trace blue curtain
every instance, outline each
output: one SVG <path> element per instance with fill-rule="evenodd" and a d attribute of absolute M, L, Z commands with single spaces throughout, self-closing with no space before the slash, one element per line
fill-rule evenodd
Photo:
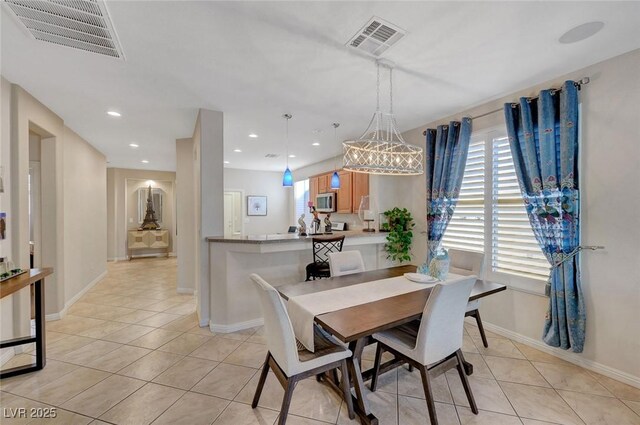
<path fill-rule="evenodd" d="M 547 288 L 547 294 L 550 300 L 542 338 L 548 345 L 582 353 L 585 336 L 585 308 L 580 283 L 578 255 L 572 256 L 573 252 L 579 245 L 578 133 L 578 90 L 574 81 L 566 81 L 560 90 L 543 90 L 536 103 L 528 98 L 521 98 L 519 103 L 505 104 L 504 111 L 512 156 L 528 217 L 537 241 L 552 267 Z"/>
<path fill-rule="evenodd" d="M 468 153 L 472 125 L 471 118 L 464 118 L 459 122 L 453 121 L 448 125 L 442 125 L 426 131 L 426 164 L 425 169 L 427 193 L 428 256 L 427 263 L 433 258 L 440 244 L 443 235 L 454 211 L 457 202 L 462 181 Z"/>

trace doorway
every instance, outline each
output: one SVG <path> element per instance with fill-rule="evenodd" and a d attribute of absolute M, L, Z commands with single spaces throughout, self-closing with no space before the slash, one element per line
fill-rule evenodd
<path fill-rule="evenodd" d="M 242 203 L 244 196 L 243 191 L 237 190 L 225 190 L 224 195 L 224 237 L 231 237 L 243 235 L 243 214 Z"/>

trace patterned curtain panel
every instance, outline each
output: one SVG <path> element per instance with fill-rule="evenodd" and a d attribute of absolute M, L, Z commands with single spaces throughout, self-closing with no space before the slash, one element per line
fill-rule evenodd
<path fill-rule="evenodd" d="M 504 110 L 511 151 L 514 160 L 516 172 L 531 226 L 538 242 L 552 267 L 547 288 L 550 302 L 542 338 L 548 345 L 582 353 L 585 334 L 585 308 L 580 283 L 578 256 L 573 252 L 579 245 L 578 133 L 578 92 L 574 81 L 566 81 L 561 90 L 543 90 L 536 103 L 527 98 L 521 98 L 519 104 L 505 104 Z"/>
<path fill-rule="evenodd" d="M 458 198 L 467 158 L 472 127 L 471 118 L 463 118 L 461 122 L 453 121 L 448 125 L 442 125 L 434 129 L 428 129 L 426 133 L 426 164 L 425 169 L 427 193 L 428 254 L 427 263 L 434 256 L 440 244 L 442 237 L 453 214 Z"/>

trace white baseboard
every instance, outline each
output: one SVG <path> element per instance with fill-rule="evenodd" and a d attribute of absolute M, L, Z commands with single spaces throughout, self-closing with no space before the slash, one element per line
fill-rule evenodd
<path fill-rule="evenodd" d="M 194 289 L 190 288 L 182 288 L 178 287 L 177 289 L 177 293 L 182 294 L 194 294 Z"/>
<path fill-rule="evenodd" d="M 128 260 L 128 257 L 124 256 L 126 257 L 111 257 L 106 260 L 112 262 L 124 261 Z"/>
<path fill-rule="evenodd" d="M 546 353 L 557 357 L 561 359 L 597 373 L 611 378 L 640 389 L 640 378 L 630 374 L 583 357 L 579 354 L 571 352 L 558 348 L 549 346 L 541 340 L 534 339 L 483 321 L 483 325 L 485 329 L 513 340 L 532 347 Z"/>
<path fill-rule="evenodd" d="M 265 319 L 261 318 L 253 320 L 231 324 L 232 325 L 216 325 L 210 321 L 209 326 L 210 330 L 215 333 L 230 333 L 263 325 Z"/>
<path fill-rule="evenodd" d="M 64 308 L 59 312 L 45 315 L 46 322 L 47 321 L 61 320 L 66 314 L 67 310 L 76 302 L 88 291 L 104 278 L 107 274 L 106 270 L 97 277 L 86 286 L 72 298 L 66 302 Z"/>
<path fill-rule="evenodd" d="M 7 347 L 7 348 L 2 350 L 4 351 L 0 355 L 0 365 L 4 365 L 5 364 L 15 356 L 15 352 L 14 347 Z"/>

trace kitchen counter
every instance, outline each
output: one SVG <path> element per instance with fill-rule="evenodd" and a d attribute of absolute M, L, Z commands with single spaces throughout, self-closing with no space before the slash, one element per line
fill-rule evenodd
<path fill-rule="evenodd" d="M 207 237 L 209 252 L 209 272 L 208 311 L 200 311 L 200 320 L 208 322 L 211 330 L 217 333 L 227 333 L 261 325 L 263 320 L 255 286 L 249 277 L 251 273 L 257 273 L 268 282 L 283 284 L 295 283 L 304 281 L 306 265 L 313 262 L 312 239 L 339 236 L 345 236 L 343 251 L 356 250 L 361 253 L 366 271 L 388 267 L 395 265 L 387 259 L 387 253 L 384 248 L 387 233 L 354 231 L 335 231 L 330 235 L 321 235 L 301 237 L 296 234 L 277 234 L 247 235 L 227 238 L 217 236 Z"/>
<path fill-rule="evenodd" d="M 206 238 L 209 242 L 230 243 L 260 244 L 269 243 L 283 243 L 299 241 L 304 242 L 308 242 L 315 238 L 328 238 L 345 236 L 345 240 L 356 237 L 375 238 L 386 237 L 387 233 L 373 232 L 364 232 L 360 230 L 354 230 L 352 231 L 335 231 L 331 234 L 322 234 L 303 236 L 296 234 L 270 234 L 248 235 L 236 236 L 228 237 L 214 236 Z"/>

